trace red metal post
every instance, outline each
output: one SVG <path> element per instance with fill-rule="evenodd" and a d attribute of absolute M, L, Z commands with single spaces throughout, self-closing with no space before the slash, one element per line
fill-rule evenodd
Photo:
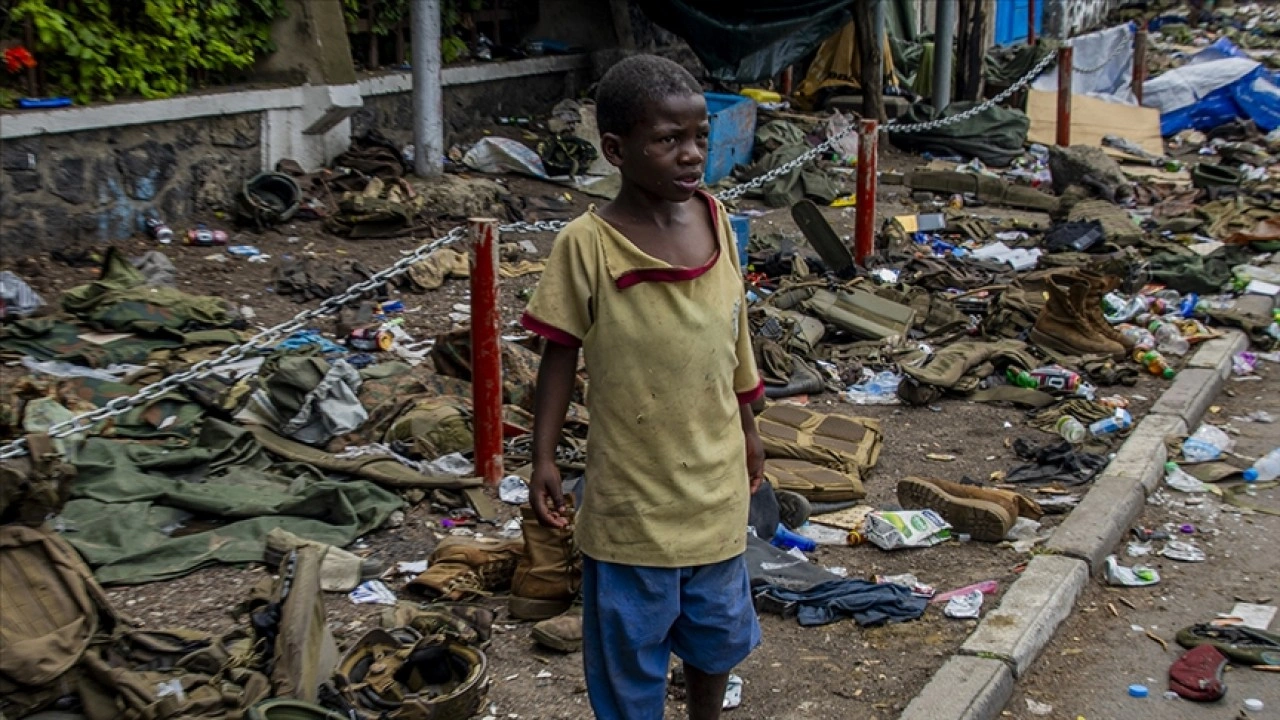
<path fill-rule="evenodd" d="M 1070 146 L 1070 131 L 1072 105 L 1073 49 L 1069 46 L 1062 46 L 1058 52 L 1058 97 L 1056 139 L 1057 146 Z"/>
<path fill-rule="evenodd" d="M 1133 60 L 1132 89 L 1139 106 L 1143 100 L 1143 86 L 1146 75 L 1146 53 L 1148 36 L 1144 26 L 1136 31 L 1133 42 Z"/>
<path fill-rule="evenodd" d="M 1028 27 L 1027 40 L 1027 45 L 1034 45 L 1036 41 L 1036 0 L 1028 0 L 1029 23 Z"/>
<path fill-rule="evenodd" d="M 471 343 L 472 386 L 474 413 L 474 448 L 477 473 L 489 485 L 496 485 L 503 476 L 502 368 L 499 330 L 498 291 L 499 245 L 497 219 L 474 218 L 469 221 L 470 241 Z"/>
<path fill-rule="evenodd" d="M 789 66 L 781 73 L 780 93 L 784 98 L 791 96 L 793 89 L 793 66 Z"/>
<path fill-rule="evenodd" d="M 856 187 L 855 245 L 854 252 L 855 261 L 860 265 L 864 264 L 866 258 L 874 251 L 877 182 L 878 176 L 878 121 L 873 119 L 860 120 L 859 137 L 859 145 Z"/>

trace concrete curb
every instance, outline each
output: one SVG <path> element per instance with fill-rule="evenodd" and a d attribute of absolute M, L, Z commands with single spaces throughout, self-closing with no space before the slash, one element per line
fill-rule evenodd
<path fill-rule="evenodd" d="M 1189 360 L 1185 368 L 1135 428 L 1081 502 L 1054 532 L 1046 548 L 1056 554 L 1033 557 L 1022 576 L 1007 589 L 998 607 L 989 611 L 960 649 L 935 675 L 899 716 L 899 720 L 996 720 L 1011 696 L 1016 679 L 1024 676 L 1070 613 L 1084 586 L 1142 511 L 1147 495 L 1159 488 L 1167 455 L 1165 437 L 1193 430 L 1230 375 L 1233 356 L 1249 346 L 1245 334 L 1231 330 L 1222 338 L 1205 342 Z"/>

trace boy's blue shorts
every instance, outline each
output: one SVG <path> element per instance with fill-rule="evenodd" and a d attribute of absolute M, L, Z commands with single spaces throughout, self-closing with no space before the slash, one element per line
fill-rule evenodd
<path fill-rule="evenodd" d="M 741 556 L 717 564 L 683 568 L 640 567 L 583 559 L 583 626 L 585 677 L 591 704 L 597 720 L 660 720 L 664 713 L 669 656 L 674 653 L 689 665 L 708 674 L 727 673 L 745 659 L 762 639 L 754 608 L 745 559 Z"/>

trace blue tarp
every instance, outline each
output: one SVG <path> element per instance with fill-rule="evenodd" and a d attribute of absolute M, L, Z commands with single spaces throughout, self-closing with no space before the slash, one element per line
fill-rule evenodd
<path fill-rule="evenodd" d="M 1260 64 L 1248 59 L 1240 49 L 1228 40 L 1223 38 L 1196 54 L 1188 64 L 1148 81 L 1144 86 L 1144 104 L 1161 110 L 1161 134 L 1167 137 L 1187 129 L 1206 131 L 1240 118 L 1252 119 L 1261 130 L 1268 132 L 1280 126 L 1280 78 L 1267 72 Z"/>

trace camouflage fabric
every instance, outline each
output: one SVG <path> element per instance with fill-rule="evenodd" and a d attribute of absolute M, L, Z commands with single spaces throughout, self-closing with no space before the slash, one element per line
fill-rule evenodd
<path fill-rule="evenodd" d="M 145 277 L 116 248 L 111 248 L 103 262 L 99 280 L 71 289 L 63 294 L 62 305 L 64 309 L 96 328 L 106 331 L 158 334 L 231 326 L 239 319 L 228 301 L 213 296 L 194 296 L 172 288 L 148 286 Z"/>
<path fill-rule="evenodd" d="M 0 357 L 15 359 L 28 355 L 39 360 L 58 360 L 94 368 L 103 368 L 115 364 L 144 364 L 152 351 L 181 347 L 182 342 L 178 337 L 156 338 L 125 338 L 103 346 L 80 339 L 84 329 L 76 325 L 51 318 L 31 318 L 0 326 Z"/>
<path fill-rule="evenodd" d="M 501 340 L 503 384 L 503 402 L 533 412 L 534 408 L 534 395 L 540 358 L 538 353 L 516 342 Z M 470 381 L 471 375 L 470 348 L 470 332 L 468 328 L 448 334 L 439 336 L 430 356 L 440 374 Z M 573 398 L 574 402 L 582 402 L 585 395 L 585 385 L 579 377 Z"/>

